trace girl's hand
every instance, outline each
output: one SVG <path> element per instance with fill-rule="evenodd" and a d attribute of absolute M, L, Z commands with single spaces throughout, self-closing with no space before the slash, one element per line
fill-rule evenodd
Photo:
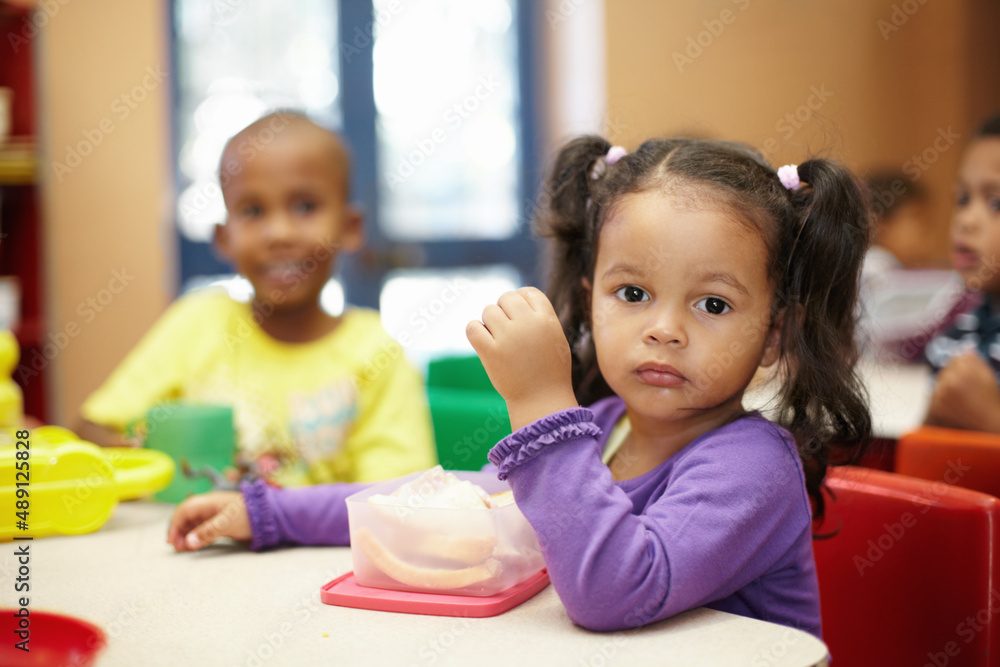
<path fill-rule="evenodd" d="M 496 305 L 490 305 L 484 310 L 482 322 L 474 320 L 467 325 L 467 337 L 480 358 L 494 386 L 506 401 L 513 431 L 558 410 L 577 406 L 572 386 L 570 349 L 557 315 L 547 297 L 533 286 L 502 294 Z"/>
<path fill-rule="evenodd" d="M 171 519 L 167 540 L 178 551 L 193 551 L 211 543 L 220 537 L 228 537 L 240 541 L 249 541 L 252 537 L 248 514 L 242 494 L 237 491 L 217 491 L 190 497 L 178 505 Z"/>
<path fill-rule="evenodd" d="M 954 357 L 938 374 L 926 420 L 926 424 L 960 429 L 1000 433 L 1000 387 L 990 367 L 976 352 L 971 351 Z"/>

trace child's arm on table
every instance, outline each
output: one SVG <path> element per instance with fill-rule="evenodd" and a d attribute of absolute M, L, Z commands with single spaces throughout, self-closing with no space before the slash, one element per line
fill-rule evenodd
<path fill-rule="evenodd" d="M 929 425 L 996 433 L 1000 433 L 1000 386 L 989 365 L 973 350 L 953 358 L 938 374 L 925 423 Z"/>
<path fill-rule="evenodd" d="M 140 447 L 143 443 L 137 438 L 128 436 L 120 431 L 95 423 L 85 419 L 81 419 L 76 428 L 76 433 L 82 440 L 102 446 L 111 446 Z"/>
<path fill-rule="evenodd" d="M 179 504 L 171 519 L 167 540 L 179 551 L 196 550 L 221 537 L 229 537 L 241 541 L 249 541 L 252 550 L 260 550 L 285 544 L 344 546 L 349 544 L 348 516 L 345 499 L 369 485 L 344 483 L 295 488 L 274 488 L 261 481 L 241 484 L 241 492 L 215 492 L 194 496 Z"/>
<path fill-rule="evenodd" d="M 527 288 L 506 294 L 484 312 L 482 323 L 472 322 L 466 330 L 494 385 L 507 401 L 514 433 L 496 446 L 489 457 L 510 484 L 518 505 L 538 535 L 551 579 L 572 621 L 593 630 L 617 630 L 647 624 L 730 595 L 764 574 L 810 526 L 809 505 L 794 451 L 771 424 L 764 425 L 770 446 L 748 458 L 741 438 L 719 439 L 728 454 L 691 456 L 675 474 L 667 491 L 641 515 L 633 514 L 633 501 L 615 484 L 599 453 L 602 433 L 589 409 L 577 407 L 571 384 L 569 347 L 550 302 L 539 290 Z M 779 529 L 784 525 L 800 526 L 792 535 Z M 736 461 L 743 472 L 732 475 Z"/>
<path fill-rule="evenodd" d="M 600 432 L 588 409 L 579 408 L 560 412 L 515 432 L 491 450 L 490 457 L 510 484 L 519 508 L 536 531 L 553 584 L 573 622 L 592 630 L 619 630 L 648 624 L 731 595 L 768 572 L 776 562 L 788 560 L 797 541 L 807 544 L 811 525 L 804 483 L 792 449 L 782 441 L 775 427 L 760 421 L 768 439 L 753 443 L 753 456 L 749 456 L 743 432 L 719 434 L 676 464 L 663 494 L 637 515 L 631 499 L 616 484 L 600 457 Z"/>

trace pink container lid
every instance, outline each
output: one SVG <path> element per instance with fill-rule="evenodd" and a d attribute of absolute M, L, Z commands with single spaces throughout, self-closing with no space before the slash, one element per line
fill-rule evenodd
<path fill-rule="evenodd" d="M 486 617 L 498 615 L 528 600 L 546 587 L 549 582 L 547 571 L 543 569 L 527 579 L 493 596 L 470 596 L 404 591 L 376 588 L 358 585 L 352 571 L 329 582 L 321 588 L 321 602 L 332 605 L 372 610 L 429 615 L 471 617 Z"/>

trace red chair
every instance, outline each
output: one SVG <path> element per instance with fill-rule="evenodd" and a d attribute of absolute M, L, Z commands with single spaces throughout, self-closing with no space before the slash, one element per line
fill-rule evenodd
<path fill-rule="evenodd" d="M 813 541 L 820 588 L 824 638 L 834 664 L 849 667 L 877 666 L 954 667 L 1000 665 L 1000 582 L 995 582 L 1000 543 L 1000 499 L 982 493 L 874 469 L 846 467 L 831 469 L 827 477 L 828 491 L 825 521 L 814 527 L 817 535 L 837 531 L 833 537 Z"/>
<path fill-rule="evenodd" d="M 987 433 L 923 426 L 915 431 L 905 434 L 899 440 L 896 447 L 894 471 L 898 473 L 972 489 L 1000 497 L 1000 435 Z"/>

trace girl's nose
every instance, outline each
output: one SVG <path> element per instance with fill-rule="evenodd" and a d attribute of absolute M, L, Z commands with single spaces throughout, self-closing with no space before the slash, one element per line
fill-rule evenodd
<path fill-rule="evenodd" d="M 644 329 L 642 336 L 645 343 L 653 344 L 670 345 L 681 347 L 686 347 L 688 340 L 682 312 L 680 308 L 671 306 L 665 306 L 654 311 L 653 316 Z"/>

